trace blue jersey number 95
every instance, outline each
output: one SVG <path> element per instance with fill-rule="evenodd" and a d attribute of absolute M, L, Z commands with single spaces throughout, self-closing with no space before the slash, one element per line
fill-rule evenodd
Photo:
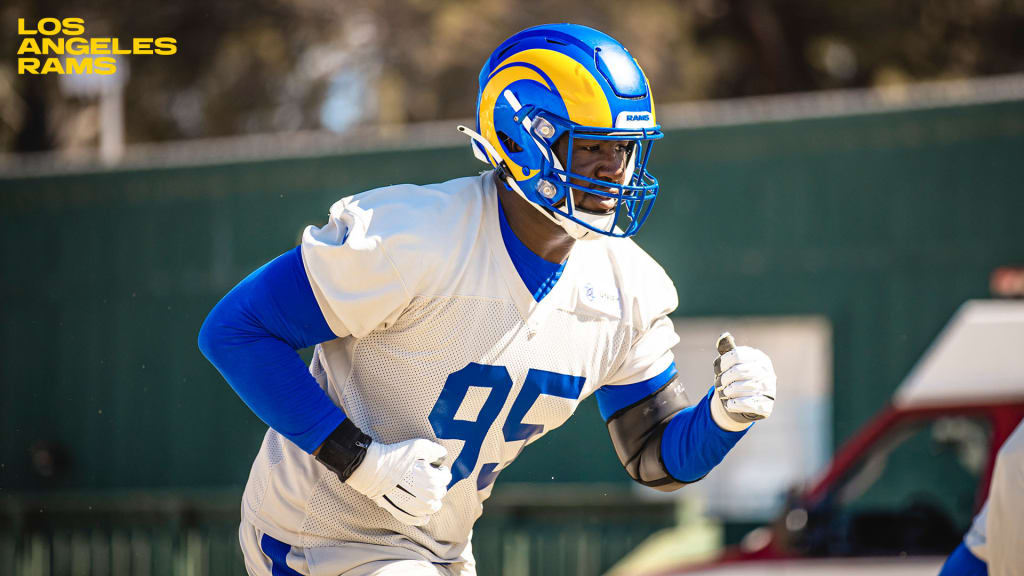
<path fill-rule="evenodd" d="M 480 449 L 485 438 L 507 400 L 514 385 L 506 367 L 471 363 L 462 369 L 449 375 L 442 391 L 428 418 L 437 437 L 443 439 L 458 439 L 466 442 L 452 466 L 452 477 L 449 488 L 472 474 L 478 464 Z M 543 425 L 525 424 L 521 421 L 542 394 L 576 400 L 580 397 L 586 378 L 530 369 L 502 427 L 505 442 L 528 441 L 545 430 Z M 474 421 L 455 419 L 455 415 L 464 401 L 471 386 L 491 388 L 487 398 Z M 494 482 L 498 473 L 499 462 L 483 464 L 477 480 L 477 489 L 482 490 Z"/>

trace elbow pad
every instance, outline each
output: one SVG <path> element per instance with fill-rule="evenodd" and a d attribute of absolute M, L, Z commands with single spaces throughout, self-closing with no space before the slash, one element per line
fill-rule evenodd
<path fill-rule="evenodd" d="M 681 382 L 674 376 L 669 382 L 652 394 L 635 403 L 616 412 L 607 421 L 608 430 L 617 455 L 629 475 L 637 482 L 664 492 L 674 491 L 686 483 L 671 476 L 664 464 L 661 455 L 662 434 L 673 416 L 690 405 Z"/>

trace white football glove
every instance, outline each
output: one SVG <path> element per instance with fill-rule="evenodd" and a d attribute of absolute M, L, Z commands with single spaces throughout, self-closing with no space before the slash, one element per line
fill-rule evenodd
<path fill-rule="evenodd" d="M 446 449 L 437 443 L 424 439 L 413 439 L 393 444 L 384 444 L 374 441 L 369 444 L 363 461 L 352 473 L 346 481 L 348 485 L 371 499 L 405 525 L 422 526 L 429 522 L 429 516 L 439 511 L 452 475 L 450 469 L 441 463 L 447 455 Z"/>
<path fill-rule="evenodd" d="M 747 428 L 753 421 L 771 416 L 775 401 L 777 378 L 770 358 L 760 350 L 745 346 L 739 346 L 721 355 L 715 362 L 715 392 L 711 402 L 711 414 L 717 425 L 724 430 L 739 431 Z"/>

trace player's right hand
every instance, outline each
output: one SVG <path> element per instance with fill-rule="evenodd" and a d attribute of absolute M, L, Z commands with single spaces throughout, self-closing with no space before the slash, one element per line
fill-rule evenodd
<path fill-rule="evenodd" d="M 424 439 L 414 439 L 392 444 L 384 444 L 374 441 L 367 447 L 365 458 L 346 480 L 347 484 L 371 499 L 401 522 L 408 525 L 421 526 L 429 522 L 429 516 L 441 509 L 442 501 L 452 477 L 450 469 L 441 463 L 447 455 L 446 449 L 437 443 Z"/>

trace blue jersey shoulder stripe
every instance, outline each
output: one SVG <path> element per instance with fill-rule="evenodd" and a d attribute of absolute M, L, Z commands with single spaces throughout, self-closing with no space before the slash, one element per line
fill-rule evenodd
<path fill-rule="evenodd" d="M 597 390 L 596 394 L 599 410 L 602 417 L 606 422 L 614 414 L 620 410 L 637 402 L 651 395 L 670 381 L 678 374 L 674 361 L 669 367 L 653 378 L 633 384 L 614 386 L 606 386 Z"/>

